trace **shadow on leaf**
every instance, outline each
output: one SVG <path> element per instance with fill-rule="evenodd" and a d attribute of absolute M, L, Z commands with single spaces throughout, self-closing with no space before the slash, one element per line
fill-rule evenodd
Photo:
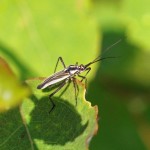
<path fill-rule="evenodd" d="M 84 132 L 88 125 L 88 120 L 83 126 L 81 123 L 81 117 L 76 110 L 74 106 L 69 103 L 68 102 L 61 99 L 55 98 L 55 102 L 56 106 L 52 112 L 50 114 L 48 113 L 51 108 L 51 106 L 49 102 L 48 97 L 43 97 L 39 100 L 34 96 L 31 97 L 31 98 L 36 104 L 35 108 L 34 109 L 30 114 L 31 118 L 32 118 L 29 124 L 30 128 L 31 126 L 30 132 L 34 133 L 31 138 L 43 140 L 47 144 L 52 144 L 63 145 L 67 143 L 68 142 L 73 141 Z"/>
<path fill-rule="evenodd" d="M 31 146 L 29 140 L 24 126 L 21 119 L 18 107 L 14 109 L 11 109 L 8 111 L 4 113 L 0 113 L 0 146 L 0 150 L 15 149 L 19 150 L 24 149 L 30 149 Z"/>
<path fill-rule="evenodd" d="M 128 37 L 124 39 L 124 33 L 120 33 L 112 32 L 108 31 L 103 33 L 102 50 L 103 48 L 102 55 L 104 57 L 114 56 L 119 58 L 115 59 L 109 59 L 105 61 L 101 61 L 96 72 L 95 78 L 90 82 L 88 90 L 91 91 L 87 93 L 88 99 L 91 99 L 93 104 L 97 104 L 100 109 L 102 121 L 99 121 L 101 128 L 101 133 L 96 136 L 92 141 L 90 145 L 90 149 L 113 149 L 117 150 L 124 149 L 137 149 L 135 150 L 146 149 L 142 145 L 140 140 L 136 133 L 133 121 L 126 108 L 126 103 L 128 102 L 130 93 L 133 98 L 133 91 L 135 84 L 130 78 L 128 70 L 134 61 L 135 58 L 140 49 L 134 45 L 128 42 Z M 111 45 L 112 41 L 114 42 L 119 40 L 119 38 L 123 40 L 118 44 L 105 53 L 105 49 Z M 121 142 L 117 142 L 121 140 L 122 138 Z M 109 140 L 109 145 L 108 143 Z"/>

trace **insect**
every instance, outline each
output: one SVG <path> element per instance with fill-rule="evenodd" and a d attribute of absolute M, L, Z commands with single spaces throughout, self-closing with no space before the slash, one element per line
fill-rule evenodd
<path fill-rule="evenodd" d="M 59 57 L 56 64 L 54 72 L 54 74 L 45 79 L 42 83 L 37 86 L 37 89 L 44 89 L 48 87 L 50 87 L 56 84 L 58 84 L 58 86 L 56 90 L 52 93 L 49 96 L 50 101 L 52 105 L 52 107 L 49 112 L 49 113 L 54 109 L 55 105 L 55 103 L 53 101 L 52 96 L 58 92 L 64 85 L 70 81 L 72 81 L 74 86 L 75 92 L 75 96 L 76 104 L 77 106 L 77 98 L 79 90 L 77 85 L 76 82 L 75 77 L 77 76 L 81 78 L 81 83 L 84 79 L 85 81 L 85 86 L 87 82 L 87 78 L 86 77 L 89 72 L 90 72 L 91 68 L 90 66 L 95 63 L 105 59 L 112 58 L 117 58 L 115 57 L 103 57 L 99 56 L 92 61 L 84 65 L 82 64 L 78 65 L 78 63 L 77 61 L 75 65 L 69 65 L 67 68 L 66 66 L 62 58 L 63 57 Z M 61 62 L 64 68 L 64 69 L 58 72 L 56 72 L 57 67 L 59 62 Z M 105 52 L 115 45 L 120 42 L 120 40 L 118 41 L 106 49 Z M 80 75 L 82 72 L 86 72 L 86 74 L 84 76 Z"/>

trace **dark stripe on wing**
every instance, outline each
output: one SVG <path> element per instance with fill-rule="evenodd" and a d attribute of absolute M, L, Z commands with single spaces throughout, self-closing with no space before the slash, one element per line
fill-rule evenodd
<path fill-rule="evenodd" d="M 59 71 L 61 72 L 56 73 L 53 75 L 44 80 L 42 83 L 37 86 L 37 89 L 40 89 L 46 84 L 53 81 L 54 80 L 56 80 L 66 76 L 67 79 L 68 75 L 70 74 L 63 71 Z"/>

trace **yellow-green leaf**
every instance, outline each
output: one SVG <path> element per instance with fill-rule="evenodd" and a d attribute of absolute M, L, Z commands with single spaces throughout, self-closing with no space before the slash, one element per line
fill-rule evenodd
<path fill-rule="evenodd" d="M 42 150 L 45 149 L 54 150 L 69 149 L 74 150 L 81 149 L 83 150 L 88 149 L 89 143 L 94 134 L 97 132 L 98 128 L 97 120 L 98 110 L 97 106 L 92 107 L 90 102 L 85 100 L 85 90 L 84 86 L 77 80 L 77 84 L 79 88 L 79 93 L 77 101 L 77 106 L 75 105 L 74 88 L 72 82 L 68 87 L 67 85 L 53 97 L 54 102 L 56 106 L 53 111 L 49 114 L 49 110 L 51 109 L 51 104 L 49 101 L 48 95 L 53 91 L 49 89 L 43 91 L 36 89 L 37 85 L 42 81 L 40 79 L 27 80 L 28 85 L 32 88 L 33 94 L 31 97 L 23 101 L 21 107 L 0 115 L 0 125 L 1 123 L 0 130 L 1 134 L 0 135 L 0 149 L 4 150 L 9 149 L 25 150 L 30 149 L 38 149 Z"/>
<path fill-rule="evenodd" d="M 29 88 L 27 88 L 27 86 L 21 84 L 21 83 L 16 77 L 13 73 L 8 64 L 1 58 L 0 59 L 0 112 L 5 111 L 9 109 L 18 105 L 22 101 L 24 97 L 28 96 L 30 92 Z"/>

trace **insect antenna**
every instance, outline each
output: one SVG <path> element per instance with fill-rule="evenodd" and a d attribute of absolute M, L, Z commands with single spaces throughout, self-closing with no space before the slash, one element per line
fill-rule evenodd
<path fill-rule="evenodd" d="M 92 64 L 93 64 L 99 61 L 106 59 L 113 58 L 118 58 L 114 56 L 106 57 L 102 57 L 101 55 L 96 58 L 91 62 L 85 65 L 86 68 Z M 119 40 L 108 47 L 104 50 L 103 55 L 105 53 L 113 47 L 122 41 L 122 39 L 119 39 Z"/>

